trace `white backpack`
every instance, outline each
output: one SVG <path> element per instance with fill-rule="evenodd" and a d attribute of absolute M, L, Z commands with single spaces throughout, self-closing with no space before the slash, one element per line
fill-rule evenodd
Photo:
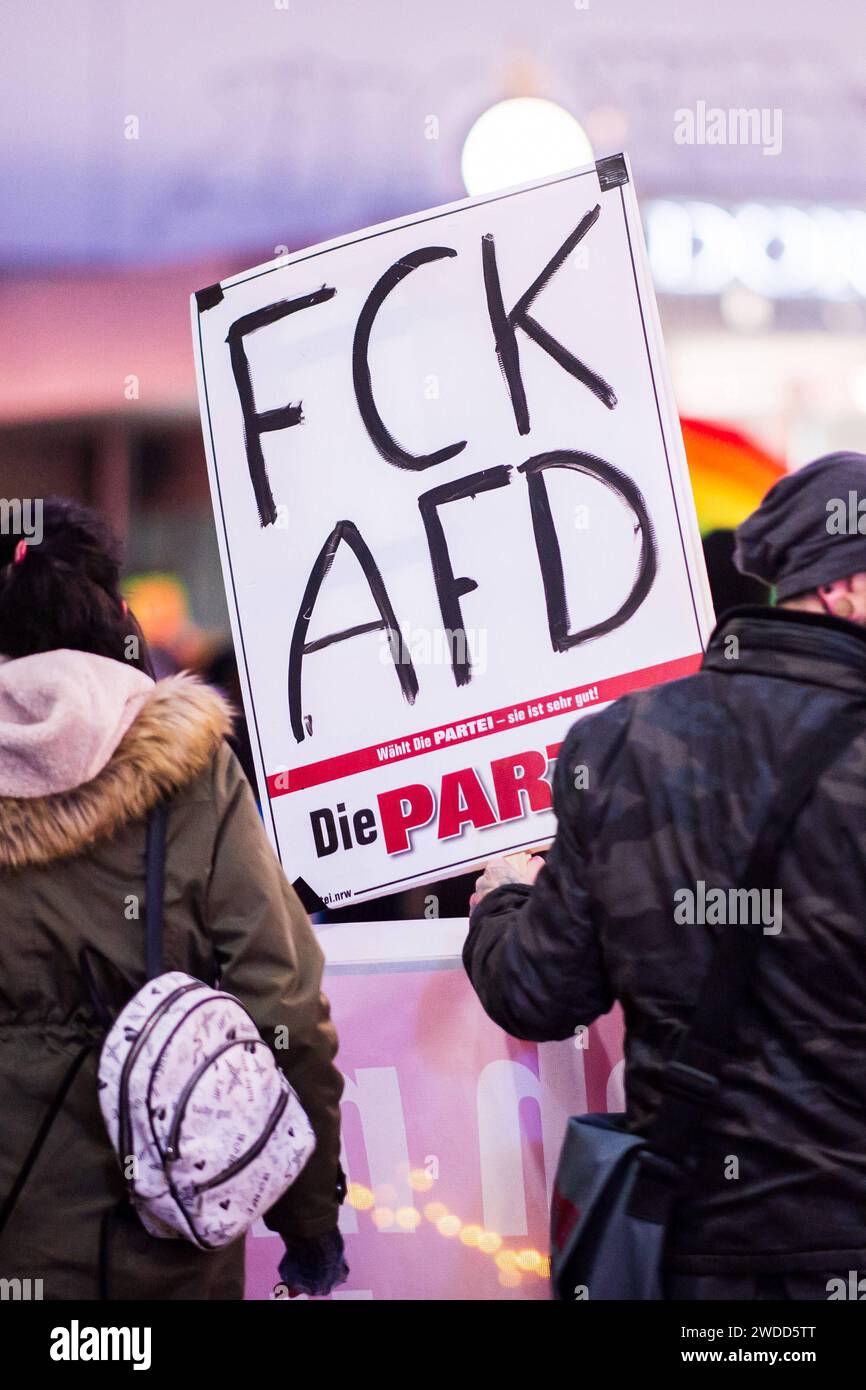
<path fill-rule="evenodd" d="M 128 1002 L 108 1032 L 99 1059 L 99 1100 L 108 1133 L 120 1161 L 131 1203 L 151 1236 L 187 1239 L 203 1250 L 221 1247 L 240 1237 L 292 1184 L 315 1148 L 315 1136 L 299 1100 L 249 1014 L 237 999 L 180 971 L 162 973 L 162 909 L 165 844 L 165 811 L 159 807 L 148 824 L 146 902 L 148 981 Z"/>

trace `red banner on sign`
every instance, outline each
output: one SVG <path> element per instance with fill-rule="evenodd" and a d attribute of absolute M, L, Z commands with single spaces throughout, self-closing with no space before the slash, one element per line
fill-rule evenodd
<path fill-rule="evenodd" d="M 329 758 L 294 769 L 280 771 L 267 776 L 270 799 L 418 756 L 436 748 L 471 741 L 502 731 L 513 725 L 517 716 L 521 726 L 571 712 L 577 714 L 586 708 L 603 705 L 630 692 L 693 674 L 701 664 L 702 652 L 690 656 L 640 669 L 586 686 L 576 687 L 495 710 L 460 721 L 456 721 Z"/>

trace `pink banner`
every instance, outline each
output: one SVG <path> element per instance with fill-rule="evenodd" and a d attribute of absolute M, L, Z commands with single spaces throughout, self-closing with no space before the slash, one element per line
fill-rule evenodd
<path fill-rule="evenodd" d="M 333 1298 L 446 1300 L 548 1298 L 548 1196 L 567 1115 L 622 1107 L 621 1022 L 617 1011 L 563 1043 L 537 1045 L 513 1040 L 487 1019 L 454 955 L 406 966 L 380 963 L 330 968 L 326 984 L 341 1038 L 340 1065 L 347 1080 L 343 1108 L 345 1160 L 351 1192 L 341 1220 L 352 1276 Z M 281 1244 L 261 1227 L 248 1243 L 248 1299 L 283 1297 L 276 1270 Z M 409 925 L 423 938 L 433 923 L 418 922 Z"/>

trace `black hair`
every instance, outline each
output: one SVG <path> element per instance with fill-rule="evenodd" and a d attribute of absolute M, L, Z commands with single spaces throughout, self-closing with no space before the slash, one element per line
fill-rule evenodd
<path fill-rule="evenodd" d="M 120 589 L 121 545 L 111 527 L 92 509 L 69 499 L 50 497 L 32 504 L 32 540 L 23 532 L 5 530 L 0 536 L 0 654 L 15 658 L 63 648 L 84 651 L 125 662 L 152 675 L 152 669 L 145 639 L 132 613 L 126 607 Z"/>

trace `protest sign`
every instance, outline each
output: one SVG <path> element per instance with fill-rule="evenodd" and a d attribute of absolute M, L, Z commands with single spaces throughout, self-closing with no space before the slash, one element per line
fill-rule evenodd
<path fill-rule="evenodd" d="M 310 901 L 339 906 L 454 875 L 497 855 L 548 843 L 554 832 L 548 767 L 573 719 L 619 695 L 696 669 L 712 617 L 699 540 L 628 163 L 617 155 L 574 173 L 409 217 L 290 255 L 201 291 L 192 300 L 201 407 L 221 556 L 266 824 L 289 877 Z"/>

